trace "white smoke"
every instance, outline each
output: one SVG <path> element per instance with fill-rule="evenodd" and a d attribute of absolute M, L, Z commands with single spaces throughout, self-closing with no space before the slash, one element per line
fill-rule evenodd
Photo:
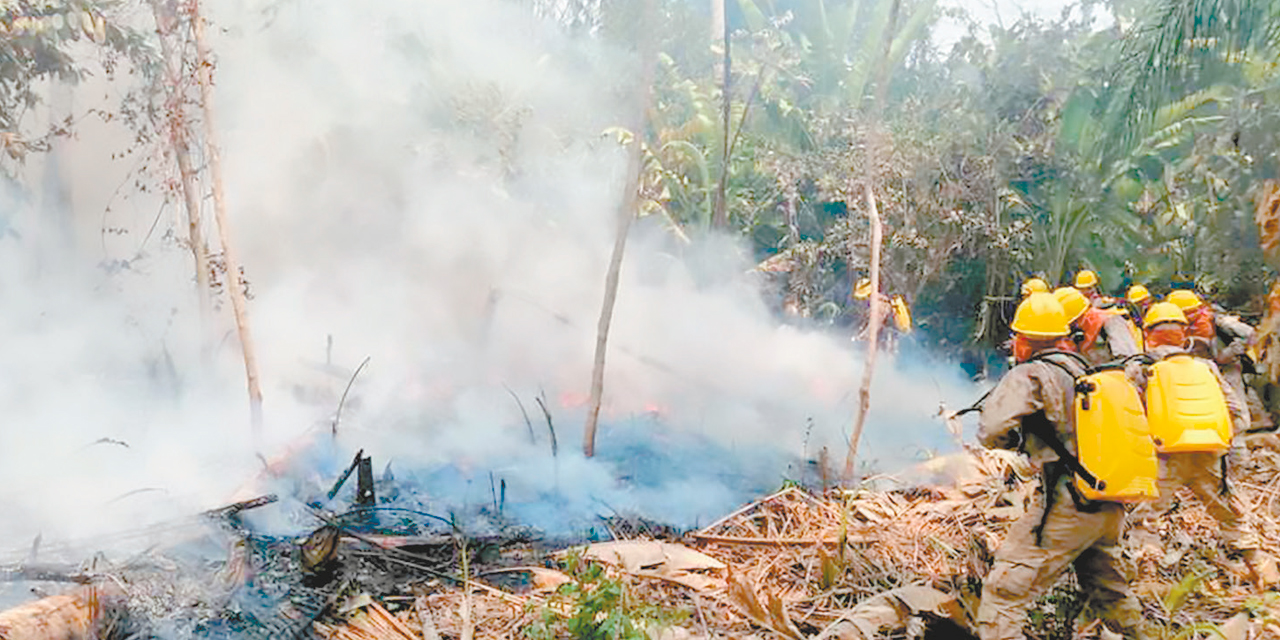
<path fill-rule="evenodd" d="M 465 488 L 440 491 L 486 501 L 491 470 L 510 482 L 513 500 L 537 501 L 556 490 L 578 505 L 598 502 L 692 525 L 743 500 L 741 492 L 800 472 L 786 463 L 829 447 L 833 463 L 841 462 L 862 368 L 847 337 L 781 326 L 760 297 L 747 250 L 731 239 L 711 237 L 685 247 L 648 220 L 636 225 L 628 246 L 608 357 L 600 461 L 584 461 L 578 452 L 604 274 L 624 178 L 624 151 L 606 131 L 627 119 L 637 66 L 634 56 L 590 38 L 570 38 L 511 1 L 254 2 L 210 2 L 218 60 L 216 92 L 232 229 L 254 296 L 249 307 L 264 376 L 267 434 L 253 440 L 229 308 L 220 309 L 213 364 L 202 366 L 187 252 L 159 231 L 127 271 L 110 276 L 94 264 L 134 258 L 159 206 L 140 195 L 99 220 L 112 188 L 129 167 L 105 159 L 119 139 L 87 132 L 71 146 L 80 248 L 37 276 L 32 268 L 30 233 L 41 225 L 39 211 L 20 217 L 28 236 L 0 240 L 5 253 L 0 331 L 13 343 L 0 353 L 8 378 L 0 397 L 6 427 L 0 452 L 0 506 L 7 512 L 0 534 L 15 547 L 39 530 L 73 538 L 218 506 L 259 471 L 257 450 L 271 457 L 312 426 L 327 424 L 351 371 L 369 357 L 344 410 L 334 465 L 361 448 L 403 470 L 451 466 Z M 954 366 L 882 362 L 862 451 L 888 469 L 945 442 L 942 424 L 931 417 L 941 399 L 959 406 L 971 393 Z M 706 450 L 682 453 L 667 482 L 625 483 L 670 436 L 665 430 L 697 437 Z M 706 467 L 753 475 L 752 480 L 674 477 L 699 464 L 699 455 L 722 458 Z M 547 427 L 533 398 L 544 393 L 558 433 L 559 459 L 550 458 Z M 652 447 L 627 460 L 616 449 L 633 444 L 655 411 Z M 159 226 L 183 236 L 179 210 L 169 207 Z M 129 229 L 95 244 L 103 223 Z M 531 416 L 535 445 L 509 387 Z"/>

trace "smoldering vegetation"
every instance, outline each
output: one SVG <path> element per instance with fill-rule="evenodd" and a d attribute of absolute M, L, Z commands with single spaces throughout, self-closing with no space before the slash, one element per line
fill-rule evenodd
<path fill-rule="evenodd" d="M 323 3 L 223 3 L 211 8 L 233 230 L 240 239 L 266 381 L 268 429 L 255 441 L 246 428 L 234 335 L 223 303 L 212 338 L 201 337 L 191 293 L 189 255 L 177 240 L 182 212 L 171 203 L 157 220 L 144 194 L 97 217 L 52 215 L 35 199 L 13 204 L 13 235 L 6 237 L 5 369 L 11 373 L 2 410 L 9 424 L 3 454 L 9 540 L 28 540 L 38 532 L 74 538 L 219 504 L 274 456 L 308 431 L 329 429 L 341 394 L 352 384 L 326 465 L 339 466 L 358 447 L 385 463 L 431 476 L 429 491 L 451 506 L 488 501 L 488 475 L 506 479 L 511 502 L 535 509 L 551 495 L 563 495 L 580 521 L 608 509 L 630 509 L 689 527 L 765 488 L 799 476 L 825 446 L 834 460 L 843 452 L 858 361 L 845 337 L 779 325 L 764 302 L 745 252 L 728 238 L 676 239 L 655 219 L 642 219 L 628 249 L 609 358 L 600 459 L 585 461 L 577 451 L 606 254 L 622 183 L 623 151 L 612 128 L 624 118 L 636 65 L 635 54 L 564 34 L 510 4 L 383 2 L 365 6 Z M 960 404 L 970 393 L 950 366 L 904 357 L 880 375 L 866 452 L 883 469 L 947 444 L 933 418 L 938 400 Z M 119 132 L 87 130 L 61 150 L 76 211 L 104 207 L 99 196 L 128 170 L 104 160 Z M 933 379 L 927 400 L 910 385 L 924 374 Z M 349 375 L 366 356 L 369 366 L 352 382 Z M 120 230 L 88 241 L 102 225 Z M 559 443 L 553 456 L 548 413 Z"/>

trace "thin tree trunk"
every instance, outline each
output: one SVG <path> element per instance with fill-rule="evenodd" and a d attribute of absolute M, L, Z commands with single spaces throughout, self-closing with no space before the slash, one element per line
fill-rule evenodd
<path fill-rule="evenodd" d="M 885 160 L 888 156 L 888 144 L 881 123 L 887 97 L 888 80 L 890 76 L 889 57 L 901 1 L 894 0 L 887 30 L 885 46 L 878 65 L 875 98 L 869 118 L 866 177 L 862 180 L 871 228 L 869 277 L 871 284 L 869 311 L 870 317 L 867 329 L 867 353 L 864 365 L 863 378 L 859 391 L 859 408 L 853 425 L 842 480 L 847 486 L 853 480 L 858 449 L 870 404 L 870 389 L 873 378 L 883 314 L 880 289 L 880 261 L 883 231 L 882 223 L 873 190 L 882 184 Z M 850 255 L 855 250 L 850 236 Z"/>
<path fill-rule="evenodd" d="M 227 273 L 227 289 L 231 299 L 239 338 L 242 348 L 250 403 L 252 428 L 255 434 L 260 434 L 262 429 L 262 398 L 255 350 L 250 327 L 241 274 L 241 267 L 233 246 L 226 211 L 226 202 L 220 152 L 216 134 L 215 112 L 212 93 L 212 65 L 205 36 L 205 25 L 199 7 L 199 0 L 191 0 L 191 18 L 196 47 L 199 81 L 204 112 L 205 140 L 212 177 L 215 212 Z"/>
<path fill-rule="evenodd" d="M 731 152 L 730 141 L 731 111 L 731 43 L 729 22 L 726 15 L 722 15 L 722 45 L 723 49 L 722 78 L 722 158 L 713 214 L 713 227 L 723 229 L 728 227 L 727 200 L 727 177 Z"/>
<path fill-rule="evenodd" d="M 165 115 L 170 140 L 178 167 L 188 221 L 188 239 L 194 262 L 201 327 L 200 340 L 202 357 L 208 357 L 212 322 L 212 310 L 209 285 L 210 273 L 207 247 L 203 234 L 200 207 L 200 198 L 197 177 L 191 161 L 190 154 L 188 123 L 185 114 L 185 99 L 180 84 L 182 61 L 176 58 L 170 40 L 178 17 L 162 7 L 162 0 L 152 0 L 151 4 L 159 35 L 166 79 L 166 102 Z"/>
<path fill-rule="evenodd" d="M 723 37 L 726 30 L 724 25 L 727 21 L 726 10 L 726 0 L 710 0 L 710 7 L 711 20 L 710 25 L 710 39 L 714 42 L 720 41 Z"/>
<path fill-rule="evenodd" d="M 615 239 L 607 272 L 601 312 L 598 322 L 588 410 L 584 431 L 583 452 L 586 457 L 593 457 L 595 452 L 595 440 L 602 401 L 604 368 L 608 337 L 619 284 L 621 266 L 629 228 L 638 211 L 640 178 L 643 170 L 641 146 L 643 142 L 646 114 L 650 101 L 656 58 L 652 31 L 656 26 L 654 0 L 645 0 L 644 16 L 639 25 L 642 73 L 634 120 L 632 127 L 633 135 L 628 154 L 628 172 L 625 196 L 619 209 Z"/>
<path fill-rule="evenodd" d="M 842 479 L 847 486 L 853 479 L 859 443 L 870 404 L 870 387 L 873 376 L 878 345 L 878 337 L 882 316 L 879 282 L 879 268 L 882 238 L 882 227 L 875 198 L 870 185 L 863 185 L 871 224 L 870 263 L 870 281 L 871 285 L 870 306 L 870 316 L 867 336 L 867 353 L 864 366 L 862 383 L 859 392 L 859 409 L 854 422 Z"/>

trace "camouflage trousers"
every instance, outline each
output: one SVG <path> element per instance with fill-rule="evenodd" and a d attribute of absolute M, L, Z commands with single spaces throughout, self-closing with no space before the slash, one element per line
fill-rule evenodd
<path fill-rule="evenodd" d="M 1245 382 L 1243 373 L 1240 367 L 1236 366 L 1225 366 L 1221 368 L 1222 376 L 1236 395 L 1241 407 L 1247 408 L 1248 420 L 1249 424 L 1245 430 L 1268 430 L 1275 427 L 1275 423 L 1264 405 L 1257 389 L 1253 386 Z"/>
<path fill-rule="evenodd" d="M 980 640 L 1023 640 L 1026 613 L 1035 599 L 1051 588 L 1070 566 L 1074 566 L 1080 587 L 1092 607 L 1107 619 L 1109 625 L 1136 638 L 1142 619 L 1141 608 L 1119 568 L 1119 543 L 1125 520 L 1125 507 L 1117 503 L 1099 503 L 1095 512 L 1082 511 L 1075 505 L 1065 482 L 1058 482 L 1046 516 L 1044 502 L 1034 505 L 1014 524 L 997 552 L 993 567 L 984 582 L 977 620 Z"/>
<path fill-rule="evenodd" d="M 1208 452 L 1192 453 L 1160 454 L 1159 500 L 1139 507 L 1132 514 L 1134 518 L 1148 518 L 1161 516 L 1171 507 L 1180 488 L 1186 486 L 1206 508 L 1207 512 L 1219 522 L 1224 545 L 1230 550 L 1240 552 L 1257 549 L 1260 543 L 1255 529 L 1237 500 L 1228 493 L 1223 493 L 1221 454 Z"/>

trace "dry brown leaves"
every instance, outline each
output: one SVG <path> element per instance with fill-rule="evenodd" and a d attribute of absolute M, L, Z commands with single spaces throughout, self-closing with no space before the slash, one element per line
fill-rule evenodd
<path fill-rule="evenodd" d="M 1274 265 L 1280 260 L 1280 182 L 1273 180 L 1266 180 L 1259 184 L 1255 196 L 1255 217 L 1259 230 L 1259 241 L 1267 260 Z M 1258 349 L 1262 362 L 1262 367 L 1270 380 L 1274 382 L 1280 379 L 1280 349 L 1272 348 L 1280 331 L 1280 280 L 1272 285 L 1267 300 L 1267 308 L 1256 339 Z"/>
<path fill-rule="evenodd" d="M 1280 183 L 1274 180 L 1266 180 L 1259 184 L 1255 196 L 1255 219 L 1259 228 L 1260 244 L 1264 252 L 1270 257 L 1280 256 Z"/>
<path fill-rule="evenodd" d="M 951 477 L 949 482 L 908 489 L 830 493 L 819 497 L 794 487 L 760 500 L 685 538 L 688 545 L 725 565 L 700 572 L 712 579 L 689 584 L 650 571 L 628 572 L 621 560 L 612 570 L 636 600 L 688 613 L 684 631 L 698 637 L 744 637 L 773 634 L 792 638 L 813 636 L 850 614 L 854 607 L 894 589 L 920 584 L 957 597 L 962 616 L 973 614 L 976 596 L 966 587 L 981 580 L 1009 526 L 1038 495 L 1019 458 L 1003 452 L 969 451 L 916 470 Z M 1271 600 L 1259 600 L 1238 561 L 1230 560 L 1218 540 L 1218 524 L 1188 494 L 1165 516 L 1132 526 L 1124 546 L 1124 563 L 1152 619 L 1168 618 L 1161 601 L 1178 582 L 1195 573 L 1209 574 L 1172 618 L 1184 622 L 1229 621 L 1250 602 L 1260 625 L 1270 623 Z M 1253 450 L 1235 470 L 1237 498 L 1251 511 L 1266 550 L 1280 555 L 1280 454 L 1266 447 Z M 472 588 L 471 621 L 476 638 L 513 638 L 546 601 L 538 592 L 516 595 Z M 447 583 L 425 584 L 414 604 L 396 614 L 408 627 L 437 629 L 438 637 L 421 632 L 416 638 L 461 637 L 463 590 Z M 362 637 L 331 635 L 336 627 L 324 627 L 324 637 L 358 640 Z"/>

